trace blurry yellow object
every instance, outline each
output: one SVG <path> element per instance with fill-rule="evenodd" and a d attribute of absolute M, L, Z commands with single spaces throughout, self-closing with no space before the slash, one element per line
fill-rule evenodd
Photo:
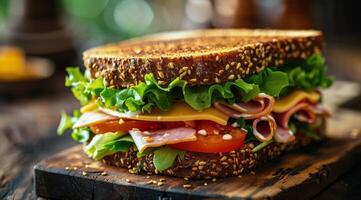
<path fill-rule="evenodd" d="M 5 46 L 7 47 L 0 47 L 0 79 L 5 80 L 3 79 L 8 80 L 17 79 L 22 77 L 27 74 L 26 73 L 26 61 L 24 52 L 19 48 L 15 47 L 9 47 Z"/>
<path fill-rule="evenodd" d="M 16 47 L 10 46 L 0 46 L 0 82 L 12 82 L 28 80 L 33 80 L 48 77 L 54 72 L 54 68 L 53 64 L 50 60 L 43 58 L 32 57 L 28 59 L 26 58 L 25 54 L 22 49 Z"/>

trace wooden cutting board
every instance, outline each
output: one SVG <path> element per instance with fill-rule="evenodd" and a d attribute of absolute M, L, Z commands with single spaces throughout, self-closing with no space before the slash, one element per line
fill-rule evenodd
<path fill-rule="evenodd" d="M 360 135 L 361 121 L 361 112 L 339 108 L 335 106 L 345 101 L 347 94 L 342 94 L 345 90 L 336 86 L 336 90 L 325 93 L 325 103 L 329 109 L 333 111 L 334 117 L 329 121 L 327 133 L 332 139 L 305 148 L 301 150 L 290 152 L 256 169 L 254 173 L 240 177 L 235 177 L 213 180 L 186 180 L 179 178 L 155 175 L 140 175 L 130 174 L 127 170 L 103 165 L 102 163 L 92 160 L 82 153 L 81 146 L 77 146 L 66 150 L 37 164 L 34 169 L 35 173 L 35 189 L 38 196 L 57 199 L 156 199 L 163 200 L 186 199 L 263 199 L 267 198 L 278 199 L 306 199 L 311 198 L 349 169 L 361 159 L 361 139 Z M 185 185 L 192 185 L 185 189 Z"/>

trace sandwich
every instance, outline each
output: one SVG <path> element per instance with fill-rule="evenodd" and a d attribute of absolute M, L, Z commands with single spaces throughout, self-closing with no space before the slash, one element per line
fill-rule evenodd
<path fill-rule="evenodd" d="M 68 73 L 65 83 L 80 102 L 81 108 L 70 115 L 63 112 L 57 134 L 63 134 L 67 129 L 71 129 L 71 138 L 84 144 L 83 149 L 88 156 L 105 164 L 127 169 L 130 173 L 145 174 L 160 174 L 185 178 L 206 179 L 239 175 L 252 172 L 255 167 L 272 159 L 291 149 L 300 148 L 325 138 L 325 122 L 330 113 L 321 106 L 322 97 L 321 89 L 329 87 L 333 81 L 326 73 L 326 66 L 322 54 L 323 40 L 321 32 L 314 30 L 259 30 L 237 29 L 221 30 L 213 29 L 163 33 L 97 47 L 84 52 L 83 57 L 86 70 L 83 74 L 79 68 L 73 67 L 67 68 Z"/>

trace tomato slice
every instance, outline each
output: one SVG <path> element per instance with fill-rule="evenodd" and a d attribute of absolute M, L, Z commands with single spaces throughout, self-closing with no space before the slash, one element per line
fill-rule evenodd
<path fill-rule="evenodd" d="M 119 121 L 108 121 L 103 123 L 97 124 L 90 126 L 90 129 L 96 134 L 100 134 L 109 132 L 124 131 L 128 131 L 134 129 L 132 128 L 136 128 L 142 131 L 151 131 L 160 129 L 160 123 L 154 122 L 144 121 L 130 120 L 120 124 Z"/>
<path fill-rule="evenodd" d="M 244 131 L 240 129 L 234 128 L 232 126 L 232 130 L 228 133 L 233 137 L 229 140 L 225 140 L 222 138 L 223 134 L 215 135 L 206 135 L 208 136 L 197 135 L 197 140 L 195 141 L 189 142 L 185 142 L 169 145 L 172 147 L 178 149 L 195 152 L 211 153 L 224 152 L 229 152 L 239 148 L 242 147 L 246 138 L 247 133 Z"/>

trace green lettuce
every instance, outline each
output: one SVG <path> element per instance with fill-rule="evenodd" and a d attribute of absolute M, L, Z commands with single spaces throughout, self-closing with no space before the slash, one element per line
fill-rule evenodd
<path fill-rule="evenodd" d="M 129 135 L 125 135 L 121 132 L 116 132 L 114 133 L 110 132 L 108 133 L 96 135 L 92 138 L 91 142 L 84 147 L 84 152 L 89 156 L 96 160 L 100 160 L 101 159 L 108 155 L 111 155 L 118 152 L 127 152 L 134 144 L 132 137 Z M 146 155 L 153 153 L 153 161 L 154 165 L 157 170 L 162 171 L 167 169 L 171 167 L 174 163 L 178 155 L 181 160 L 185 159 L 184 158 L 185 152 L 181 150 L 174 149 L 167 146 L 162 147 L 150 148 L 145 150 L 145 151 L 141 153 L 137 152 L 137 157 L 140 158 Z"/>
<path fill-rule="evenodd" d="M 80 115 L 81 115 L 79 110 L 74 110 L 73 112 L 73 116 L 70 116 L 65 113 L 66 112 L 61 112 L 61 119 L 57 129 L 57 133 L 58 135 L 62 135 L 64 134 L 66 130 L 72 130 L 71 137 L 75 140 L 83 143 L 88 141 L 92 133 L 90 132 L 89 128 L 82 128 L 72 129 L 73 124 L 79 119 Z"/>
<path fill-rule="evenodd" d="M 125 133 L 121 132 L 108 132 L 110 133 L 99 134 L 94 136 L 89 144 L 88 144 L 83 148 L 85 153 L 89 156 L 96 160 L 99 160 L 108 155 L 111 155 L 117 152 L 124 152 L 128 151 L 130 146 L 134 143 L 132 139 L 129 135 L 124 137 Z"/>
<path fill-rule="evenodd" d="M 313 55 L 304 61 L 299 63 L 291 63 L 286 66 L 278 68 L 282 71 L 288 74 L 289 84 L 288 90 L 293 89 L 299 89 L 309 91 L 313 90 L 318 87 L 324 88 L 328 88 L 332 85 L 333 79 L 326 74 L 327 67 L 325 66 L 325 62 L 324 58 L 319 55 Z"/>
<path fill-rule="evenodd" d="M 175 161 L 178 155 L 181 160 L 183 160 L 184 159 L 185 151 L 175 149 L 165 146 L 154 151 L 153 162 L 154 165 L 156 169 L 160 171 L 160 172 L 165 170 L 171 167 Z"/>
<path fill-rule="evenodd" d="M 229 81 L 225 83 L 192 87 L 188 86 L 186 81 L 177 78 L 165 87 L 160 86 L 152 74 L 145 75 L 144 81 L 133 87 L 119 89 L 107 87 L 103 78 L 99 78 L 94 80 L 88 80 L 78 69 L 73 67 L 66 69 L 69 75 L 66 79 L 66 86 L 71 87 L 73 94 L 83 105 L 89 102 L 93 98 L 98 98 L 98 103 L 102 106 L 110 108 L 115 108 L 121 112 L 151 112 L 152 108 L 157 108 L 161 110 L 168 110 L 171 106 L 173 101 L 178 100 L 183 100 L 194 109 L 200 111 L 210 107 L 214 101 L 221 101 L 226 103 L 247 102 L 261 92 L 277 97 L 287 94 L 294 89 L 309 90 L 313 90 L 318 87 L 326 88 L 332 84 L 332 79 L 326 75 L 326 67 L 323 58 L 319 55 L 313 55 L 304 61 L 296 63 L 290 63 L 284 66 L 276 68 L 269 67 L 257 74 L 251 75 L 243 79 L 238 79 L 234 81 Z"/>

